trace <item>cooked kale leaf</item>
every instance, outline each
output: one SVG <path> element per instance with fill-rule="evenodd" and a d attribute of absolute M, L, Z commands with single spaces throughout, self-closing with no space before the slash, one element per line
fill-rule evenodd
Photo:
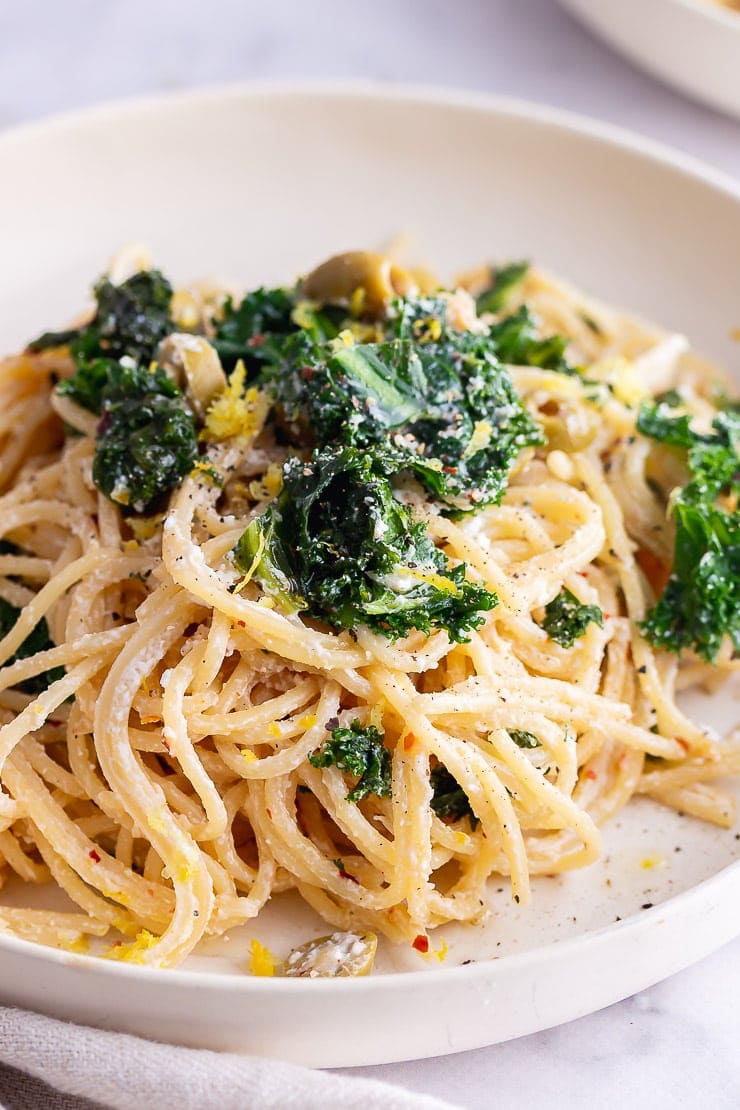
<path fill-rule="evenodd" d="M 331 736 L 320 749 L 309 756 L 309 761 L 316 769 L 335 765 L 339 770 L 357 776 L 359 781 L 346 797 L 348 801 L 357 803 L 371 793 L 383 797 L 391 797 L 391 755 L 383 743 L 384 733 L 372 725 L 361 725 L 359 720 L 354 720 L 349 728 L 338 727 L 332 730 Z"/>
<path fill-rule="evenodd" d="M 133 364 L 115 363 L 108 368 L 106 383 L 99 394 L 102 415 L 96 439 L 93 472 L 93 481 L 109 499 L 136 512 L 144 512 L 150 509 L 191 471 L 198 456 L 198 446 L 194 417 L 185 405 L 181 393 L 160 367 L 150 370 Z"/>
<path fill-rule="evenodd" d="M 737 497 L 740 490 L 740 466 L 738 456 L 740 437 L 740 414 L 731 408 L 718 412 L 709 434 L 694 432 L 688 415 L 672 412 L 680 403 L 680 396 L 666 396 L 657 404 L 643 404 L 637 422 L 638 430 L 664 444 L 685 450 L 691 478 L 674 500 L 673 513 L 676 529 L 672 572 L 661 596 L 640 627 L 646 637 L 656 647 L 675 652 L 690 648 L 708 662 L 714 661 L 725 636 L 729 636 L 736 650 L 740 650 L 740 517 L 735 509 L 727 511 L 717 502 L 721 494 Z"/>
<path fill-rule="evenodd" d="M 543 442 L 542 433 L 521 402 L 489 336 L 448 327 L 446 301 L 438 296 L 395 302 L 389 337 L 383 342 L 326 348 L 318 346 L 305 335 L 295 338 L 283 348 L 284 361 L 265 376 L 268 384 L 290 423 L 308 426 L 320 445 L 341 442 L 366 449 L 385 444 L 387 459 L 393 458 L 396 471 L 409 470 L 450 513 L 466 512 L 501 499 L 515 458 L 524 447 Z"/>
<path fill-rule="evenodd" d="M 445 628 L 453 641 L 465 642 L 468 632 L 484 623 L 482 613 L 496 605 L 496 595 L 466 579 L 464 564 L 452 567 L 430 538 L 423 523 L 414 520 L 411 511 L 395 498 L 390 479 L 395 464 L 378 451 L 366 452 L 350 446 L 318 450 L 307 463 L 291 457 L 283 467 L 283 487 L 276 501 L 245 530 L 235 549 L 235 563 L 245 574 L 252 575 L 286 608 L 301 609 L 335 627 L 353 629 L 363 624 L 394 639 L 417 629 L 429 634 L 433 628 Z"/>
<path fill-rule="evenodd" d="M 109 382 L 118 372 L 119 362 L 110 359 L 96 358 L 89 361 L 82 361 L 77 367 L 73 375 L 59 384 L 57 389 L 60 394 L 68 396 L 83 408 L 98 415 L 102 412 L 104 390 Z"/>
<path fill-rule="evenodd" d="M 55 333 L 46 333 L 29 345 L 32 351 L 69 343 L 74 360 L 78 366 L 91 360 L 106 358 L 116 360 L 126 356 L 140 362 L 150 362 L 155 356 L 158 343 L 174 328 L 169 315 L 173 289 L 169 282 L 159 270 L 139 271 L 117 286 L 107 277 L 101 278 L 93 289 L 97 306 L 94 318 L 81 328 Z"/>
<path fill-rule="evenodd" d="M 50 638 L 47 622 L 42 618 L 11 657 L 3 665 L 8 666 L 20 660 L 31 657 L 54 646 Z M 41 693 L 51 684 L 64 676 L 65 672 L 64 667 L 56 667 L 19 683 L 17 688 L 26 693 L 34 695 Z M 20 615 L 20 610 L 0 597 L 0 638 L 4 637 L 15 625 Z"/>
<path fill-rule="evenodd" d="M 528 272 L 530 267 L 528 262 L 514 262 L 499 268 L 492 268 L 490 284 L 476 297 L 476 305 L 478 313 L 500 313 L 506 306 L 507 302 L 512 294 L 523 282 Z"/>
<path fill-rule="evenodd" d="M 558 335 L 543 337 L 539 335 L 535 318 L 527 306 L 523 305 L 514 313 L 494 323 L 489 330 L 489 339 L 497 356 L 502 363 L 521 366 L 532 366 L 573 375 L 578 372 L 568 362 L 565 356 L 568 341 L 565 337 Z"/>
<path fill-rule="evenodd" d="M 69 345 L 76 369 L 73 375 L 57 387 L 60 394 L 68 396 L 83 408 L 99 415 L 103 410 L 103 397 L 110 382 L 121 375 L 119 360 L 129 363 L 148 364 L 154 359 L 159 343 L 174 327 L 169 314 L 172 292 L 172 286 L 158 270 L 137 272 L 117 286 L 104 276 L 94 288 L 97 310 L 92 320 L 80 328 L 60 333 L 47 333 L 29 345 L 31 350 L 38 350 L 64 343 Z"/>
<path fill-rule="evenodd" d="M 473 811 L 468 797 L 457 781 L 442 763 L 432 769 L 430 776 L 433 793 L 430 803 L 431 807 L 441 820 L 455 821 L 467 816 L 472 830 L 477 827 L 479 820 Z"/>
<path fill-rule="evenodd" d="M 672 572 L 660 598 L 641 625 L 643 633 L 656 648 L 676 652 L 690 647 L 709 663 L 715 659 L 725 635 L 729 635 L 736 650 L 740 650 L 740 521 L 737 514 L 731 515 L 711 506 L 686 503 L 679 499 L 674 506 L 676 534 Z"/>
<path fill-rule="evenodd" d="M 567 649 L 572 648 L 576 640 L 582 636 L 590 623 L 596 623 L 599 627 L 603 627 L 603 615 L 599 606 L 582 604 L 569 589 L 565 588 L 546 606 L 542 626 L 552 640 Z"/>
<path fill-rule="evenodd" d="M 294 301 L 289 291 L 281 288 L 271 289 L 261 287 L 249 293 L 236 305 L 231 297 L 226 301 L 222 320 L 216 324 L 216 333 L 213 343 L 227 372 L 231 372 L 238 361 L 243 360 L 248 370 L 253 370 L 266 362 L 274 362 L 280 359 L 282 345 L 286 336 L 298 330 L 292 319 Z"/>
<path fill-rule="evenodd" d="M 509 730 L 509 734 L 514 743 L 521 748 L 530 749 L 540 746 L 540 742 L 536 735 L 528 731 L 522 730 Z"/>

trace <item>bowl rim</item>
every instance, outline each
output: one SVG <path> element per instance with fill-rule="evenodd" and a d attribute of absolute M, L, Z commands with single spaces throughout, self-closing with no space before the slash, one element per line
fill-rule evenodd
<path fill-rule="evenodd" d="M 622 125 L 536 100 L 466 89 L 458 86 L 433 85 L 422 83 L 339 78 L 335 79 L 269 79 L 202 83 L 178 91 L 154 92 L 112 99 L 17 122 L 0 130 L 0 149 L 43 137 L 46 133 L 70 131 L 81 125 L 120 122 L 163 108 L 183 108 L 190 104 L 214 104 L 223 99 L 253 100 L 316 97 L 393 103 L 400 101 L 411 105 L 452 107 L 548 125 L 611 146 L 705 183 L 735 199 L 740 199 L 740 182 L 731 173 L 718 169 L 702 159 Z M 703 7 L 704 0 L 676 0 L 693 10 Z"/>
<path fill-rule="evenodd" d="M 702 184 L 737 203 L 740 210 L 740 181 L 695 157 L 621 126 L 567 110 L 528 100 L 449 87 L 409 83 L 333 80 L 260 80 L 200 85 L 180 91 L 121 98 L 24 122 L 0 130 L 0 155 L 15 145 L 42 140 L 47 135 L 73 131 L 81 125 L 131 121 L 152 111 L 178 109 L 190 104 L 206 105 L 228 99 L 259 103 L 264 100 L 311 97 L 416 105 L 420 107 L 451 107 L 554 128 L 618 150 Z M 229 992 L 293 994 L 296 990 L 322 995 L 326 992 L 377 992 L 405 983 L 425 984 L 432 989 L 449 981 L 451 976 L 461 980 L 495 976 L 497 967 L 527 968 L 557 957 L 558 961 L 583 952 L 585 947 L 599 950 L 618 931 L 624 938 L 637 937 L 652 923 L 660 923 L 706 903 L 740 872 L 740 858 L 675 896 L 625 919 L 563 940 L 550 942 L 524 951 L 458 966 L 388 972 L 378 976 L 297 981 L 282 977 L 265 978 L 192 969 L 152 967 L 70 952 L 0 932 L 0 949 L 27 959 L 47 961 L 71 971 L 187 991 L 206 988 Z M 678 0 L 688 6 L 697 7 L 696 0 Z"/>

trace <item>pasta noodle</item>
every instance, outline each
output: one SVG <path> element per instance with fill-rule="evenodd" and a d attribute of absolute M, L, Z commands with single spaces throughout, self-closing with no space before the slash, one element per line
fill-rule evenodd
<path fill-rule="evenodd" d="M 740 746 L 691 722 L 674 700 L 683 683 L 710 684 L 738 666 L 726 640 L 711 667 L 689 651 L 679 657 L 655 650 L 639 630 L 659 591 L 648 567 L 671 564 L 671 524 L 654 488 L 673 489 L 679 462 L 634 432 L 638 399 L 680 384 L 685 405 L 705 425 L 714 411 L 706 370 L 684 341 L 591 301 L 556 279 L 530 268 L 506 308 L 529 304 L 543 335 L 563 334 L 590 383 L 605 386 L 597 404 L 581 377 L 533 365 L 511 366 L 511 380 L 550 442 L 520 451 L 502 501 L 466 515 L 446 514 L 411 480 L 399 492 L 451 566 L 464 562 L 468 579 L 496 592 L 498 602 L 460 643 L 439 627 L 392 639 L 362 624 L 349 631 L 280 606 L 257 578 L 237 572 L 231 554 L 247 524 L 265 511 L 275 495 L 269 481 L 291 451 L 262 410 L 251 429 L 210 442 L 202 459 L 154 514 L 138 519 L 107 498 L 92 479 L 98 417 L 53 387 L 74 370 L 67 344 L 8 357 L 0 366 L 0 526 L 9 546 L 0 552 L 0 597 L 21 612 L 0 643 L 0 877 L 55 885 L 78 907 L 76 913 L 0 907 L 0 930 L 42 943 L 84 951 L 88 937 L 104 938 L 108 954 L 150 965 L 177 965 L 208 935 L 218 935 L 256 917 L 270 898 L 293 887 L 334 929 L 368 929 L 411 944 L 447 921 L 477 922 L 485 913 L 489 876 L 508 876 L 515 901 L 530 899 L 530 877 L 586 866 L 602 853 L 600 826 L 640 794 L 724 827 L 734 820 L 734 805 L 717 780 L 740 772 Z M 389 797 L 369 792 L 359 803 L 347 796 L 355 778 L 338 766 L 309 761 L 331 730 L 356 721 L 383 734 L 391 765 Z M 565 648 L 545 632 L 542 614 L 564 588 L 605 615 Z M 435 810 L 430 772 L 443 766 L 467 800 L 468 817 Z M 220 293 L 196 287 L 176 293 L 208 336 Z M 25 657 L 19 649 L 43 618 L 50 645 Z M 51 670 L 58 678 L 28 693 L 29 682 Z M 393 269 L 386 270 L 378 296 L 392 295 Z M 474 294 L 483 279 L 475 273 L 461 280 Z"/>

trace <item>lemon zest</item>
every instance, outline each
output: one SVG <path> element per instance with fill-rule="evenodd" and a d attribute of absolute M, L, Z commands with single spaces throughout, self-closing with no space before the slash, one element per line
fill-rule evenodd
<path fill-rule="evenodd" d="M 250 971 L 254 976 L 263 977 L 271 977 L 275 975 L 277 961 L 269 949 L 261 944 L 257 939 L 253 939 L 250 943 Z"/>
<path fill-rule="evenodd" d="M 425 572 L 413 569 L 409 569 L 411 576 L 442 591 L 449 593 L 455 596 L 459 594 L 459 588 L 455 582 L 445 576 L 432 572 Z"/>
<path fill-rule="evenodd" d="M 247 440 L 253 439 L 262 430 L 271 405 L 270 400 L 266 393 L 252 386 L 245 391 L 246 377 L 246 369 L 243 361 L 239 360 L 224 390 L 216 396 L 209 406 L 206 414 L 205 425 L 201 433 L 201 439 L 214 442 L 232 438 Z"/>
<path fill-rule="evenodd" d="M 138 933 L 133 941 L 114 945 L 104 954 L 106 958 L 121 961 L 137 964 L 145 964 L 145 953 L 161 939 L 144 928 Z"/>
<path fill-rule="evenodd" d="M 471 438 L 461 457 L 466 458 L 472 456 L 488 446 L 491 440 L 493 429 L 489 421 L 484 420 L 480 420 L 475 422 Z"/>

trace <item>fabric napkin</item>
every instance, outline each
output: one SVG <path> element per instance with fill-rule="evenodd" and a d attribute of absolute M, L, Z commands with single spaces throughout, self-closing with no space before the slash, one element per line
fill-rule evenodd
<path fill-rule="evenodd" d="M 102 1106 L 109 1110 L 252 1110 L 434 1110 L 452 1110 L 452 1104 L 370 1080 L 341 1077 L 273 1060 L 168 1046 L 127 1035 L 92 1029 L 12 1008 L 0 1007 L 0 1110 L 93 1110 Z"/>

